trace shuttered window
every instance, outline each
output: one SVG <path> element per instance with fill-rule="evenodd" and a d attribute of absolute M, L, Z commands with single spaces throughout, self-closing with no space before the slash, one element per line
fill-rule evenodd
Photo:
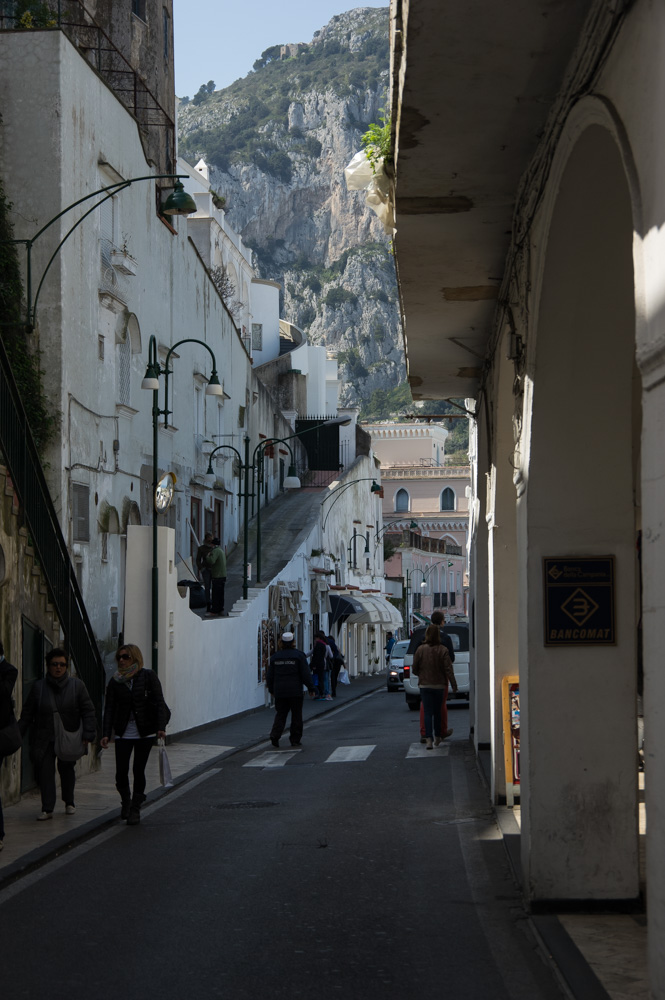
<path fill-rule="evenodd" d="M 88 542 L 90 538 L 89 519 L 89 507 L 90 491 L 88 485 L 78 484 L 72 484 L 72 509 L 73 531 L 73 540 L 77 542 Z"/>

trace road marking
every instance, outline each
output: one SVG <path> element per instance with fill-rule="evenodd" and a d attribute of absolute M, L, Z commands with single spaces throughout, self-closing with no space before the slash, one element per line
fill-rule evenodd
<path fill-rule="evenodd" d="M 405 758 L 415 758 L 448 756 L 449 752 L 449 745 L 443 744 L 438 747 L 434 747 L 429 751 L 425 745 L 418 742 L 411 744 Z"/>
<path fill-rule="evenodd" d="M 299 752 L 298 750 L 286 751 L 275 750 L 271 752 L 267 751 L 252 760 L 244 764 L 243 767 L 276 768 L 284 766 L 288 761 Z"/>
<path fill-rule="evenodd" d="M 366 760 L 377 745 L 362 745 L 358 746 L 339 747 L 329 756 L 325 762 L 339 762 L 362 761 Z"/>
<path fill-rule="evenodd" d="M 50 862 L 45 864 L 37 870 L 23 877 L 0 892 L 0 907 L 26 889 L 36 884 L 43 879 L 81 857 L 90 851 L 126 830 L 126 823 L 118 824 L 112 828 L 101 833 Z M 203 774 L 199 775 L 141 810 L 142 816 L 149 816 L 188 792 L 196 786 L 221 772 L 221 768 L 212 768 Z"/>

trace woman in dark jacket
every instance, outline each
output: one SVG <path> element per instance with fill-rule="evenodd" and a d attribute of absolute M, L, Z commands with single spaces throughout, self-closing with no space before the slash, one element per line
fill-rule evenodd
<path fill-rule="evenodd" d="M 108 684 L 104 711 L 102 747 L 107 748 L 113 732 L 115 733 L 116 785 L 122 801 L 121 816 L 130 826 L 140 823 L 140 808 L 145 799 L 146 776 L 145 769 L 155 737 L 164 738 L 170 712 L 165 702 L 158 677 L 154 672 L 144 667 L 140 649 L 134 645 L 122 645 L 116 653 L 117 671 Z M 133 793 L 130 789 L 129 765 L 133 752 Z"/>
<path fill-rule="evenodd" d="M 417 676 L 425 718 L 426 748 L 429 750 L 440 745 L 442 736 L 441 725 L 441 713 L 442 701 L 447 696 L 448 682 L 452 685 L 453 691 L 457 692 L 457 685 L 451 660 L 447 647 L 442 643 L 440 631 L 438 624 L 430 624 L 427 628 L 424 642 L 417 649 L 413 657 L 412 673 Z M 432 738 L 434 733 L 434 745 Z"/>
<path fill-rule="evenodd" d="M 74 794 L 76 761 L 56 758 L 54 714 L 59 713 L 65 731 L 76 732 L 82 725 L 82 739 L 84 748 L 96 739 L 96 726 L 95 709 L 84 682 L 79 678 L 68 675 L 68 658 L 64 649 L 55 647 L 46 654 L 46 676 L 33 684 L 21 714 L 19 725 L 22 736 L 34 722 L 31 738 L 31 755 L 36 771 L 41 793 L 42 811 L 36 818 L 41 821 L 52 819 L 56 798 L 55 767 L 56 762 L 61 781 L 61 792 L 66 814 L 71 815 L 75 813 Z"/>

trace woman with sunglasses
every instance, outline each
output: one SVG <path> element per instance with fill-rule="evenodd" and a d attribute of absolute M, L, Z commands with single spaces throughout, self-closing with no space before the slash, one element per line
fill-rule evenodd
<path fill-rule="evenodd" d="M 157 674 L 144 667 L 142 653 L 136 645 L 124 644 L 116 653 L 117 670 L 107 685 L 103 722 L 103 735 L 101 746 L 107 749 L 111 736 L 115 732 L 116 787 L 122 800 L 121 816 L 130 826 L 140 823 L 140 808 L 145 799 L 145 768 L 156 737 L 164 738 L 170 715 Z M 133 752 L 133 789 L 130 791 L 129 766 Z"/>
<path fill-rule="evenodd" d="M 56 754 L 54 714 L 59 714 L 63 728 L 69 732 L 75 732 L 81 728 L 82 746 L 87 754 L 87 744 L 94 742 L 96 735 L 96 719 L 94 706 L 83 680 L 68 675 L 68 656 L 64 649 L 55 646 L 46 655 L 46 676 L 32 685 L 21 714 L 19 725 L 22 736 L 34 722 L 31 735 L 31 757 L 34 764 L 41 794 L 42 810 L 36 817 L 39 822 L 52 819 L 56 801 L 56 788 L 55 773 L 56 761 L 61 784 L 61 793 L 67 815 L 73 815 L 75 811 L 74 797 L 76 760 L 61 760 Z"/>

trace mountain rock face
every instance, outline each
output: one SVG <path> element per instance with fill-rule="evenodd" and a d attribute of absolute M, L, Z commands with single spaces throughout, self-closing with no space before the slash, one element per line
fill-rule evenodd
<path fill-rule="evenodd" d="M 370 123 L 379 121 L 388 98 L 388 9 L 361 8 L 334 17 L 308 44 L 279 44 L 265 51 L 254 65 L 254 71 L 222 91 L 200 94 L 180 108 L 178 121 L 180 153 L 194 164 L 202 156 L 211 167 L 211 187 L 225 199 L 229 221 L 254 251 L 261 276 L 282 282 L 284 290 L 283 315 L 306 333 L 311 343 L 323 343 L 338 356 L 343 400 L 346 405 L 364 405 L 369 413 L 372 394 L 379 389 L 383 398 L 406 379 L 394 266 L 389 240 L 376 216 L 364 205 L 364 192 L 347 192 L 343 169 L 361 146 L 361 137 Z"/>

